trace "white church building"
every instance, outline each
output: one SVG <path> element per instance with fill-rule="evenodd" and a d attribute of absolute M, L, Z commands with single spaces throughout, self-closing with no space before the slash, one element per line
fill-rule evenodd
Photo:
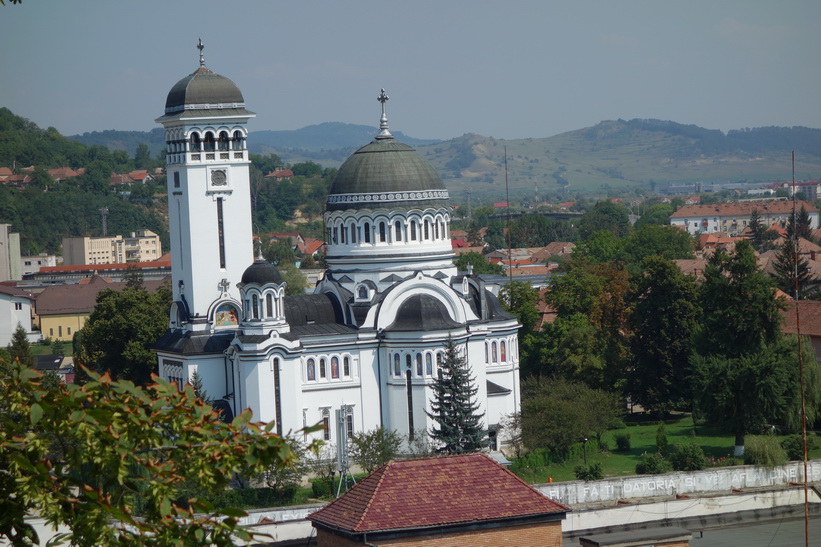
<path fill-rule="evenodd" d="M 328 427 L 311 435 L 335 443 L 340 437 L 382 426 L 408 436 L 430 429 L 431 387 L 450 337 L 471 367 L 484 424 L 496 432 L 504 417 L 519 410 L 519 362 L 516 318 L 503 310 L 498 299 L 478 277 L 456 270 L 449 231 L 451 209 L 447 190 L 437 173 L 414 149 L 394 139 L 388 128 L 383 89 L 380 134 L 344 161 L 331 185 L 325 213 L 328 270 L 310 295 L 285 296 L 285 285 L 277 269 L 253 254 L 247 122 L 253 117 L 235 83 L 205 67 L 200 43 L 200 68 L 174 85 L 167 97 L 164 115 L 156 120 L 165 127 L 173 289 L 169 331 L 155 344 L 161 377 L 183 384 L 196 372 L 226 419 L 250 408 L 256 421 L 275 421 L 277 433 L 302 436 L 300 429 L 323 422 Z"/>

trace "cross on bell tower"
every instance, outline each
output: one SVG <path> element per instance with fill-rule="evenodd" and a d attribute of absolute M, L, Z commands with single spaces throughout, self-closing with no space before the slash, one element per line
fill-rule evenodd
<path fill-rule="evenodd" d="M 382 105 L 382 112 L 380 120 L 380 132 L 377 136 L 378 139 L 385 138 L 393 138 L 392 134 L 389 132 L 388 125 L 388 121 L 386 113 L 386 108 L 385 103 L 389 100 L 389 96 L 386 93 L 383 87 L 379 96 L 377 99 Z"/>

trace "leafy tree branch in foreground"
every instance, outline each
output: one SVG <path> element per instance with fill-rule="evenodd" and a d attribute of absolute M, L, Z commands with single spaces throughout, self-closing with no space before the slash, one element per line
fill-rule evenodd
<path fill-rule="evenodd" d="M 157 545 L 196 544 L 233 545 L 232 539 L 250 540 L 251 534 L 238 525 L 244 512 L 238 509 L 215 510 L 208 502 L 191 498 L 183 509 L 174 503 L 182 494 L 187 483 L 196 482 L 205 492 L 221 492 L 234 475 L 257 476 L 267 469 L 288 467 L 295 461 L 290 441 L 272 433 L 273 424 L 252 424 L 250 411 L 243 412 L 230 424 L 223 424 L 212 408 L 196 398 L 190 385 L 179 393 L 176 386 L 155 377 L 155 383 L 143 389 L 128 381 L 112 381 L 109 376 L 88 372 L 91 381 L 82 386 L 59 384 L 49 389 L 42 387 L 39 373 L 14 363 L 0 379 L 0 388 L 6 395 L 0 402 L 0 535 L 16 545 L 38 544 L 39 539 L 27 520 L 32 515 L 42 516 L 49 525 L 67 527 L 70 531 L 57 537 L 60 542 L 83 546 L 126 544 L 131 545 Z"/>

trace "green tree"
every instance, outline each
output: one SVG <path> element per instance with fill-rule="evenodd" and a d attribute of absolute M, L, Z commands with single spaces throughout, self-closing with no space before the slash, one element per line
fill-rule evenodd
<path fill-rule="evenodd" d="M 134 163 L 135 169 L 141 170 L 142 169 L 147 169 L 151 167 L 150 149 L 146 143 L 140 143 L 137 147 L 135 152 Z"/>
<path fill-rule="evenodd" d="M 230 424 L 222 423 L 213 409 L 196 399 L 189 385 L 180 393 L 176 385 L 160 380 L 144 389 L 126 381 L 112 381 L 109 376 L 90 373 L 92 381 L 82 386 L 59 384 L 48 389 L 41 386 L 38 372 L 14 364 L 10 374 L 0 378 L 0 459 L 0 534 L 17 546 L 40 543 L 35 530 L 27 520 L 36 512 L 49 526 L 69 528 L 56 541 L 79 546 L 116 545 L 154 546 L 203 544 L 229 546 L 236 540 L 250 541 L 254 534 L 238 525 L 244 511 L 229 508 L 216 511 L 205 499 L 190 499 L 186 510 L 174 504 L 186 483 L 195 482 L 210 494 L 223 491 L 234 474 L 255 475 L 268 468 L 290 466 L 295 459 L 289 442 L 272 432 L 274 424 L 252 424 L 250 411 L 243 412 Z"/>
<path fill-rule="evenodd" d="M 205 389 L 203 383 L 202 378 L 196 370 L 192 374 L 190 384 L 193 390 L 196 397 L 201 400 L 207 404 L 211 404 L 213 401 Z"/>
<path fill-rule="evenodd" d="M 489 262 L 485 258 L 481 253 L 472 251 L 460 255 L 454 262 L 458 270 L 465 272 L 468 270 L 468 264 L 472 265 L 474 275 L 485 274 L 505 275 L 505 270 L 501 265 Z"/>
<path fill-rule="evenodd" d="M 353 461 L 369 474 L 389 461 L 396 458 L 399 454 L 403 439 L 395 430 L 388 430 L 381 427 L 372 430 L 355 433 L 350 439 L 350 455 Z"/>
<path fill-rule="evenodd" d="M 629 211 L 624 206 L 608 201 L 603 201 L 597 203 L 581 217 L 579 224 L 579 233 L 582 239 L 585 240 L 596 231 L 603 230 L 611 231 L 615 236 L 622 237 L 628 235 L 630 225 L 629 220 Z"/>
<path fill-rule="evenodd" d="M 773 274 L 779 289 L 792 296 L 796 299 L 806 299 L 811 293 L 816 291 L 818 280 L 812 272 L 808 259 L 797 252 L 794 238 L 786 238 L 773 263 Z"/>
<path fill-rule="evenodd" d="M 746 434 L 761 431 L 766 424 L 782 424 L 786 429 L 797 430 L 800 426 L 800 404 L 799 363 L 795 337 L 779 336 L 776 340 L 753 352 L 732 356 L 728 355 L 694 356 L 691 378 L 694 388 L 696 407 L 699 413 L 711 423 L 735 435 L 735 456 L 744 456 L 744 439 Z M 805 390 L 807 421 L 812 424 L 818 415 L 819 401 L 819 388 L 818 367 L 805 365 Z M 815 365 L 815 357 L 810 344 L 806 341 L 803 345 L 805 363 Z"/>
<path fill-rule="evenodd" d="M 703 355 L 721 355 L 733 357 L 756 352 L 776 340 L 780 331 L 781 318 L 779 312 L 781 305 L 775 298 L 775 288 L 772 280 L 758 268 L 752 244 L 745 240 L 737 242 L 733 255 L 718 251 L 712 256 L 704 272 L 704 281 L 701 286 L 700 299 L 703 316 L 702 326 L 697 337 L 697 349 Z"/>
<path fill-rule="evenodd" d="M 760 249 L 764 243 L 766 228 L 763 224 L 757 209 L 752 209 L 751 215 L 749 223 L 750 235 L 750 239 L 755 248 L 756 249 Z"/>
<path fill-rule="evenodd" d="M 53 339 L 50 344 L 50 350 L 54 355 L 58 355 L 63 356 L 65 353 L 63 342 L 57 339 Z"/>
<path fill-rule="evenodd" d="M 670 217 L 673 213 L 674 209 L 672 204 L 655 204 L 650 206 L 640 218 L 636 222 L 634 226 L 637 230 L 647 225 L 660 225 L 662 226 L 670 224 Z"/>
<path fill-rule="evenodd" d="M 523 442 L 529 449 L 546 448 L 559 460 L 567 459 L 571 446 L 591 436 L 600 438 L 620 412 L 617 395 L 605 391 L 591 388 L 579 382 L 572 382 L 557 378 L 536 377 L 526 380 L 522 386 L 522 400 L 521 423 Z"/>
<path fill-rule="evenodd" d="M 264 246 L 263 255 L 265 259 L 276 266 L 280 266 L 289 263 L 293 264 L 296 258 L 296 252 L 293 245 L 289 241 L 288 239 L 278 239 L 278 240 L 271 242 Z"/>
<path fill-rule="evenodd" d="M 628 380 L 628 390 L 632 399 L 648 410 L 661 413 L 680 406 L 689 400 L 688 380 L 689 360 L 692 350 L 692 340 L 698 326 L 700 311 L 697 298 L 698 293 L 694 278 L 683 274 L 675 264 L 659 256 L 651 256 L 643 261 L 644 274 L 636 280 L 631 299 L 634 304 L 629 323 L 633 335 L 630 342 L 632 355 Z"/>
<path fill-rule="evenodd" d="M 127 379 L 139 385 L 147 384 L 156 368 L 156 356 L 150 348 L 168 328 L 167 314 L 171 303 L 171 290 L 167 287 L 161 287 L 155 294 L 142 288 L 127 287 L 120 291 L 106 289 L 98 294 L 96 305 L 83 329 L 79 352 L 74 359 L 100 373 L 108 371 L 116 379 Z"/>
<path fill-rule="evenodd" d="M 786 228 L 788 238 L 793 238 L 793 236 L 810 240 L 812 239 L 812 226 L 810 217 L 803 203 L 800 210 L 798 213 L 791 213 Z"/>
<path fill-rule="evenodd" d="M 483 414 L 478 413 L 479 406 L 475 399 L 478 389 L 470 375 L 470 370 L 464 358 L 460 355 L 452 339 L 448 338 L 445 347 L 445 357 L 432 384 L 433 398 L 431 402 L 431 411 L 426 414 L 437 423 L 431 427 L 430 435 L 440 453 L 456 454 L 480 451 L 486 444 L 487 433 L 481 421 Z"/>
<path fill-rule="evenodd" d="M 26 331 L 19 322 L 16 328 L 12 335 L 11 341 L 7 348 L 12 362 L 18 362 L 26 367 L 35 368 L 35 358 L 31 350 L 31 344 L 29 343 Z"/>
<path fill-rule="evenodd" d="M 685 231 L 673 226 L 646 225 L 641 228 L 634 230 L 632 234 L 625 239 L 624 246 L 625 258 L 627 262 L 639 268 L 644 258 L 653 255 L 658 255 L 670 260 L 693 258 L 693 241 L 689 234 Z"/>
<path fill-rule="evenodd" d="M 287 262 L 278 267 L 283 280 L 286 283 L 285 294 L 289 296 L 304 294 L 307 286 L 307 279 L 293 263 Z"/>
<path fill-rule="evenodd" d="M 539 311 L 537 306 L 540 298 L 538 289 L 534 288 L 529 282 L 513 281 L 503 286 L 500 292 L 499 299 L 504 309 L 509 312 L 515 315 L 522 326 L 519 332 L 520 338 L 530 335 L 533 331 L 539 318 Z"/>
<path fill-rule="evenodd" d="M 576 248 L 573 251 L 573 256 L 580 257 L 584 257 L 595 262 L 601 263 L 616 260 L 623 254 L 624 240 L 609 230 L 601 230 L 591 233 L 586 240 L 577 244 Z"/>

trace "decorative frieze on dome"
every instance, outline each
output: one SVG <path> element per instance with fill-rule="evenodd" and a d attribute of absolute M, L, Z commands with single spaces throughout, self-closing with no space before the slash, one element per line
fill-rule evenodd
<path fill-rule="evenodd" d="M 422 191 L 378 193 L 338 194 L 328 196 L 327 201 L 330 204 L 343 203 L 356 204 L 379 203 L 391 203 L 397 201 L 422 201 L 434 199 L 449 199 L 449 195 L 447 190 L 426 190 Z"/>

